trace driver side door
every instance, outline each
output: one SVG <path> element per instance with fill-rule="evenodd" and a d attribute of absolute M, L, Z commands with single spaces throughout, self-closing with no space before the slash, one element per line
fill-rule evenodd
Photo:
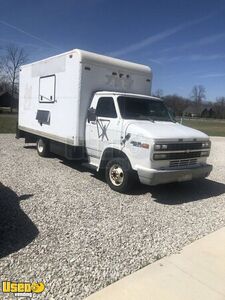
<path fill-rule="evenodd" d="M 96 119 L 91 121 L 92 120 L 86 120 L 86 146 L 87 154 L 91 157 L 96 159 L 100 159 L 102 152 L 107 146 L 116 144 L 120 144 L 121 130 L 121 122 L 118 116 L 116 109 L 115 103 L 113 97 L 109 96 L 97 96 L 93 101 L 90 109 L 95 112 Z"/>

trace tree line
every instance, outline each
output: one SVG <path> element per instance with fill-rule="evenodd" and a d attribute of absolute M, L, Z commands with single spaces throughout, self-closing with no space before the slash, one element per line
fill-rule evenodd
<path fill-rule="evenodd" d="M 159 89 L 154 92 L 154 96 L 162 98 L 169 109 L 177 116 L 189 116 L 208 117 L 221 119 L 225 119 L 225 97 L 219 97 L 214 101 L 208 101 L 206 97 L 206 90 L 204 86 L 200 85 L 195 85 L 192 89 L 189 99 L 176 94 L 168 95 L 164 95 L 162 89 Z"/>

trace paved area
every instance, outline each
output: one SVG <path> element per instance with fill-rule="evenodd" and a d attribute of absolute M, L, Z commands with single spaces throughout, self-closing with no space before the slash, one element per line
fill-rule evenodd
<path fill-rule="evenodd" d="M 225 138 L 212 138 L 212 152 L 209 160 L 214 166 L 214 170 L 208 179 L 199 181 L 153 187 L 138 186 L 128 195 L 122 195 L 111 190 L 104 181 L 95 174 L 75 163 L 69 162 L 56 157 L 42 158 L 38 156 L 35 148 L 29 145 L 24 148 L 24 140 L 15 140 L 14 135 L 2 134 L 0 138 L 0 269 L 2 280 L 17 280 L 30 281 L 40 279 L 46 283 L 46 290 L 41 298 L 55 300 L 79 300 L 158 260 L 163 257 L 179 252 L 183 247 L 208 234 L 225 226 Z"/>
<path fill-rule="evenodd" d="M 179 253 L 160 260 L 127 277 L 92 295 L 85 300 L 163 300 L 225 300 L 225 228 L 223 228 L 187 246 Z"/>

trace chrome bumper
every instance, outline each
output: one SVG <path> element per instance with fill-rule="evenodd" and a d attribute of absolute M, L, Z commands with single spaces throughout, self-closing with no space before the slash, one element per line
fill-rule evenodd
<path fill-rule="evenodd" d="M 138 168 L 137 171 L 140 182 L 147 185 L 155 185 L 173 182 L 177 182 L 188 181 L 194 179 L 200 178 L 204 178 L 208 176 L 212 170 L 212 165 L 207 164 L 197 167 L 190 168 L 184 169 L 162 170 L 149 169 L 145 168 Z"/>

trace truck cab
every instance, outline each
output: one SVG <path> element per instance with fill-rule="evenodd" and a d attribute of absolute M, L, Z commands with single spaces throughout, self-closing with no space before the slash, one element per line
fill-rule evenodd
<path fill-rule="evenodd" d="M 164 183 L 185 181 L 208 176 L 212 170 L 212 166 L 207 164 L 206 160 L 210 152 L 210 141 L 207 135 L 197 130 L 182 125 L 174 120 L 171 114 L 161 99 L 155 97 L 138 94 L 111 92 L 107 90 L 95 93 L 87 114 L 85 133 L 85 146 L 89 163 L 98 169 L 98 171 L 104 170 L 106 179 L 111 188 L 120 192 L 125 192 L 131 187 L 134 180 L 139 180 L 142 184 L 153 185 Z"/>

